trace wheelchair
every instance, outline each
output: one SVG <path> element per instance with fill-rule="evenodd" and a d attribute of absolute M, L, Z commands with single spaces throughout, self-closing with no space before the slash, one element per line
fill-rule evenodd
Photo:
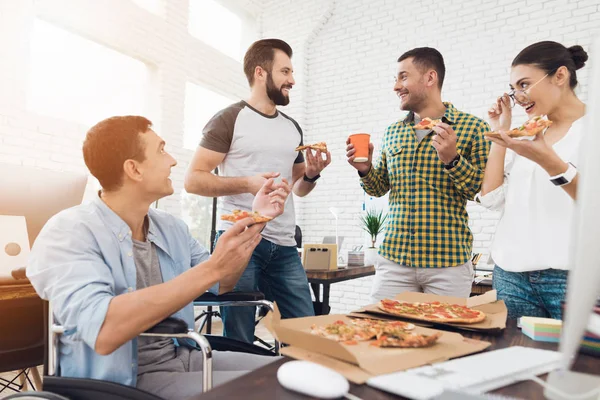
<path fill-rule="evenodd" d="M 45 301 L 47 310 L 45 323 L 47 338 L 47 352 L 44 364 L 44 375 L 42 383 L 42 391 L 36 392 L 24 392 L 11 395 L 4 399 L 84 400 L 163 400 L 162 398 L 137 388 L 113 382 L 84 378 L 60 377 L 59 358 L 60 335 L 64 333 L 63 327 L 54 323 L 51 309 Z M 139 336 L 148 336 L 192 339 L 202 353 L 203 363 L 202 391 L 206 392 L 212 388 L 212 350 L 241 352 L 265 356 L 274 356 L 278 353 L 259 346 L 219 336 L 207 335 L 202 335 L 189 328 L 185 321 L 170 317 L 144 332 Z M 237 306 L 238 301 L 227 294 L 219 296 L 215 296 L 214 301 L 230 302 Z M 247 299 L 261 297 L 255 293 L 241 293 L 234 293 Z M 272 304 L 262 298 L 259 304 L 272 309 Z"/>

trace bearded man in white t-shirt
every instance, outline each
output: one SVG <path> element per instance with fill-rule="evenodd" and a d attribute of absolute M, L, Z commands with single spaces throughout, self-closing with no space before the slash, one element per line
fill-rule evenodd
<path fill-rule="evenodd" d="M 332 160 L 329 152 L 307 150 L 306 158 L 294 149 L 303 143 L 302 131 L 297 122 L 275 107 L 289 104 L 289 93 L 295 83 L 291 61 L 292 49 L 286 42 L 278 39 L 263 39 L 252 44 L 244 56 L 244 70 L 251 89 L 249 98 L 236 103 L 220 111 L 208 122 L 203 131 L 203 138 L 188 169 L 185 181 L 185 190 L 203 196 L 222 197 L 218 208 L 219 215 L 230 213 L 236 209 L 249 210 L 255 195 L 267 179 L 280 177 L 283 182 L 290 185 L 295 195 L 302 197 L 310 193 L 316 185 L 322 171 Z M 296 246 L 295 234 L 296 228 L 293 195 L 287 201 L 284 214 L 268 224 L 262 233 L 263 239 L 255 251 L 245 271 L 236 286 L 234 291 L 262 291 L 269 300 L 276 301 L 283 318 L 311 316 L 314 312 L 306 274 L 300 260 Z M 225 336 L 247 342 L 253 342 L 255 307 L 222 307 L 221 314 L 223 319 Z M 219 231 L 225 231 L 232 223 L 221 221 Z M 218 167 L 219 175 L 211 174 Z"/>

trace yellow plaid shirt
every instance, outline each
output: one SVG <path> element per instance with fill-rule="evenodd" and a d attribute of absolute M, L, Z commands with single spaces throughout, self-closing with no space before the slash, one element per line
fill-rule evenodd
<path fill-rule="evenodd" d="M 389 191 L 389 216 L 385 238 L 379 250 L 380 255 L 402 265 L 421 268 L 436 268 L 458 266 L 467 262 L 471 255 L 473 237 L 468 225 L 467 200 L 472 200 L 480 189 L 490 144 L 482 134 L 490 129 L 486 122 L 472 115 L 459 111 L 451 103 L 443 103 L 447 107 L 443 120 L 451 125 L 457 136 L 457 150 L 461 157 L 457 165 L 448 170 L 444 166 L 431 142 L 433 131 L 419 142 L 414 131 L 414 114 L 410 113 L 404 120 L 395 123 L 388 127 L 384 137 L 379 162 L 360 180 L 365 192 L 372 196 L 381 197 Z"/>

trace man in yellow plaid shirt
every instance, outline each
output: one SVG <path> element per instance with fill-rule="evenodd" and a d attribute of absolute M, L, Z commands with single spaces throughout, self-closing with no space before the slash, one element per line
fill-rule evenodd
<path fill-rule="evenodd" d="M 394 89 L 401 101 L 400 109 L 410 111 L 406 118 L 389 126 L 383 139 L 380 159 L 376 165 L 372 165 L 373 144 L 370 144 L 368 162 L 354 162 L 355 149 L 348 140 L 347 154 L 348 162 L 358 170 L 363 188 L 369 195 L 379 197 L 389 192 L 389 215 L 386 236 L 379 250 L 371 295 L 374 301 L 393 297 L 399 293 L 409 291 L 463 297 L 469 297 L 473 278 L 473 267 L 470 261 L 473 237 L 468 225 L 467 200 L 472 200 L 480 188 L 490 146 L 482 134 L 490 129 L 483 120 L 458 110 L 452 104 L 441 102 L 441 91 L 445 73 L 443 57 L 436 49 L 424 47 L 407 51 L 398 60 L 398 72 Z M 415 129 L 415 125 L 426 117 L 443 121 L 431 129 Z"/>

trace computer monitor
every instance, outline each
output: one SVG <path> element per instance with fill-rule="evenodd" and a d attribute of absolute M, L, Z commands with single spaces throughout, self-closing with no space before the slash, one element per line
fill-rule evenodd
<path fill-rule="evenodd" d="M 0 164 L 0 215 L 25 216 L 29 241 L 31 247 L 37 236 L 44 225 L 52 216 L 63 210 L 81 203 L 87 182 L 88 176 L 84 173 L 60 172 L 16 165 Z"/>
<path fill-rule="evenodd" d="M 547 383 L 568 395 L 562 396 L 548 390 L 544 394 L 550 399 L 569 399 L 577 393 L 585 393 L 594 388 L 600 387 L 600 381 L 589 375 L 575 373 L 569 371 L 574 361 L 586 328 L 600 325 L 597 321 L 589 325 L 590 320 L 600 318 L 591 312 L 600 292 L 600 209 L 599 205 L 600 193 L 600 158 L 597 153 L 600 146 L 600 133 L 597 129 L 600 125 L 600 37 L 596 37 L 590 52 L 592 72 L 585 120 L 586 128 L 581 147 L 582 155 L 580 165 L 577 166 L 581 173 L 578 178 L 578 189 L 575 216 L 570 247 L 570 268 L 560 349 L 562 356 L 562 368 L 550 374 Z M 600 331 L 592 333 L 600 334 Z"/>

